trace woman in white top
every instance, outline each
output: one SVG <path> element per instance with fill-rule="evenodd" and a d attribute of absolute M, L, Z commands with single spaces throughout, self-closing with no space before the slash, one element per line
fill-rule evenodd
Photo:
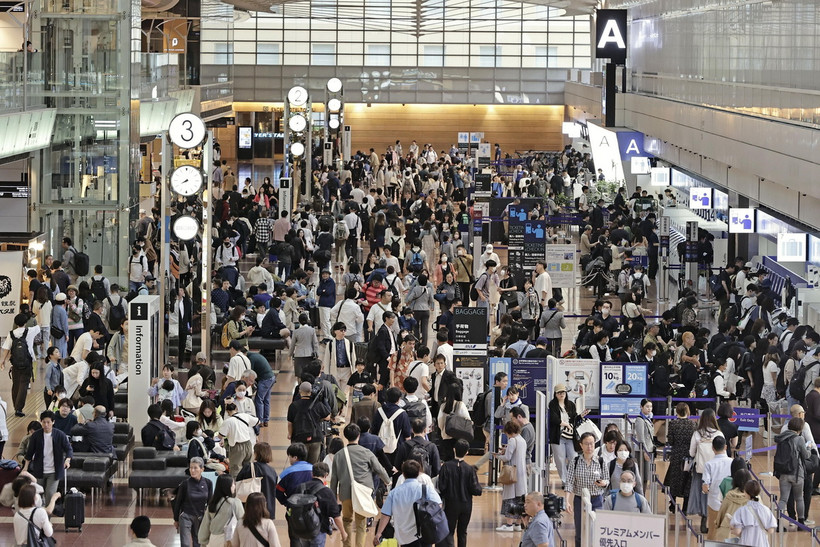
<path fill-rule="evenodd" d="M 38 327 L 40 327 L 42 343 L 37 345 L 37 351 L 40 358 L 44 358 L 46 349 L 50 344 L 50 326 L 53 306 L 48 297 L 48 289 L 42 284 L 37 290 L 32 307 L 32 311 L 36 315 Z"/>
<path fill-rule="evenodd" d="M 503 432 L 507 435 L 508 440 L 507 445 L 501 452 L 495 454 L 496 458 L 508 465 L 515 466 L 516 479 L 515 483 L 503 485 L 501 514 L 505 517 L 506 522 L 495 530 L 505 532 L 520 531 L 520 518 L 510 511 L 518 502 L 522 501 L 527 492 L 528 483 L 527 478 L 526 443 L 520 434 L 521 426 L 517 421 L 509 421 L 504 426 Z"/>
<path fill-rule="evenodd" d="M 753 545 L 759 547 L 769 547 L 769 535 L 777 526 L 777 521 L 769 508 L 762 504 L 759 500 L 761 489 L 759 482 L 754 480 L 747 482 L 744 489 L 749 501 L 735 512 L 731 519 L 730 524 L 733 534 L 740 537 L 740 545 Z"/>
<path fill-rule="evenodd" d="M 454 458 L 454 448 L 456 439 L 454 439 L 446 433 L 446 422 L 448 415 L 453 414 L 470 419 L 469 411 L 462 400 L 462 386 L 458 384 L 454 384 L 448 387 L 448 392 L 445 398 L 445 404 L 441 406 L 437 419 L 441 435 L 442 443 L 440 451 L 442 461 L 448 461 Z"/>
<path fill-rule="evenodd" d="M 701 532 L 706 533 L 708 529 L 707 522 L 707 495 L 702 489 L 705 464 L 715 456 L 712 446 L 713 439 L 718 436 L 723 437 L 723 434 L 719 428 L 713 409 L 705 409 L 701 415 L 697 428 L 690 441 L 689 455 L 694 459 L 692 466 L 692 475 L 687 514 L 692 515 L 698 514 L 702 516 L 701 525 Z"/>
<path fill-rule="evenodd" d="M 202 403 L 202 398 L 208 395 L 207 391 L 203 390 L 203 378 L 198 370 L 189 377 L 185 387 L 186 396 L 182 402 L 182 408 L 194 414 L 198 413 Z"/>
<path fill-rule="evenodd" d="M 777 399 L 777 395 L 775 387 L 776 379 L 779 372 L 779 368 L 778 364 L 780 359 L 776 346 L 773 346 L 773 351 L 770 351 L 764 360 L 766 364 L 763 371 L 763 385 L 761 393 L 761 397 L 769 404 L 774 403 Z"/>
<path fill-rule="evenodd" d="M 715 387 L 715 392 L 717 396 L 721 397 L 721 400 L 728 400 L 733 394 L 728 390 L 727 379 L 726 381 L 728 364 L 726 359 L 715 358 L 716 372 L 713 379 Z"/>
<path fill-rule="evenodd" d="M 223 546 L 228 538 L 232 538 L 237 525 L 242 519 L 245 513 L 242 503 L 235 497 L 236 487 L 234 479 L 228 474 L 218 476 L 214 489 L 214 493 L 209 502 L 198 532 L 198 539 L 200 544 L 204 545 Z"/>
<path fill-rule="evenodd" d="M 49 537 L 53 537 L 53 528 L 48 518 L 48 515 L 45 509 L 36 507 L 35 501 L 37 497 L 36 490 L 33 485 L 26 485 L 21 490 L 18 499 L 18 509 L 15 513 L 13 519 L 15 541 L 15 545 L 22 546 L 27 545 L 28 535 L 28 524 L 29 520 L 42 531 L 42 535 Z"/>

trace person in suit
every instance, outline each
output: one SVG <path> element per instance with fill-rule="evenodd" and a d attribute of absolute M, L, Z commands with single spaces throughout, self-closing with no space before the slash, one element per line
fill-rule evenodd
<path fill-rule="evenodd" d="M 336 322 L 333 326 L 332 330 L 333 338 L 328 344 L 325 354 L 325 370 L 337 379 L 339 385 L 346 388 L 356 362 L 355 347 L 353 343 L 345 337 L 346 333 L 346 325 L 342 322 Z"/>
<path fill-rule="evenodd" d="M 177 297 L 173 311 L 178 317 L 178 363 L 180 367 L 186 362 L 185 353 L 187 336 L 192 334 L 192 310 L 193 306 L 192 301 L 183 287 L 179 287 L 177 291 Z"/>
<path fill-rule="evenodd" d="M 447 360 L 446 356 L 442 354 L 438 354 L 435 358 L 434 363 L 434 371 L 431 376 L 431 388 L 429 392 L 430 400 L 430 410 L 432 416 L 437 416 L 440 405 L 443 403 L 447 393 L 447 388 L 445 380 L 445 376 Z"/>
<path fill-rule="evenodd" d="M 65 470 L 70 467 L 70 462 L 73 455 L 73 450 L 67 435 L 61 430 L 54 428 L 54 414 L 51 410 L 41 412 L 40 421 L 42 428 L 32 434 L 26 453 L 26 459 L 29 463 L 28 470 L 35 477 L 44 490 L 44 499 L 50 499 L 56 493 L 59 481 L 65 479 Z M 49 450 L 46 445 L 50 444 Z"/>
<path fill-rule="evenodd" d="M 390 372 L 388 366 L 391 357 L 396 353 L 398 348 L 395 338 L 392 333 L 391 328 L 396 320 L 396 313 L 389 311 L 384 313 L 383 318 L 384 322 L 378 331 L 373 342 L 375 364 L 378 368 L 378 378 L 379 383 L 383 388 L 381 393 L 384 393 L 390 386 Z"/>
<path fill-rule="evenodd" d="M 104 305 L 102 301 L 94 301 L 92 308 L 92 312 L 87 320 L 85 320 L 85 328 L 86 332 L 93 330 L 102 334 L 100 341 L 98 343 L 100 347 L 105 347 L 110 339 L 111 335 L 106 326 L 102 316 L 104 309 Z"/>
<path fill-rule="evenodd" d="M 298 319 L 300 326 L 294 330 L 290 347 L 290 356 L 292 359 L 294 367 L 294 375 L 300 382 L 302 377 L 303 369 L 306 365 L 313 361 L 314 357 L 318 355 L 319 345 L 315 329 L 309 322 L 309 317 L 307 313 L 301 313 Z"/>

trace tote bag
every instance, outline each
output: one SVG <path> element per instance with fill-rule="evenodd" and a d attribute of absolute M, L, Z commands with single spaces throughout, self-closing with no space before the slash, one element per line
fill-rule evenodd
<path fill-rule="evenodd" d="M 261 493 L 262 487 L 262 478 L 255 475 L 255 462 L 250 462 L 251 478 L 241 480 L 236 482 L 236 497 L 245 504 L 249 495 L 253 493 Z"/>
<path fill-rule="evenodd" d="M 351 499 L 354 513 L 367 517 L 375 517 L 380 511 L 375 502 L 372 496 L 372 488 L 369 487 L 354 480 L 353 472 L 349 454 L 348 447 L 344 447 L 344 452 L 351 482 Z"/>

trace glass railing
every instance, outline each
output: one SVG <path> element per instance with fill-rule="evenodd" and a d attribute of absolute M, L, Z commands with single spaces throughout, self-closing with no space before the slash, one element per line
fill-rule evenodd
<path fill-rule="evenodd" d="M 8 112 L 21 111 L 27 108 L 38 108 L 43 106 L 42 99 L 35 96 L 37 90 L 41 90 L 43 85 L 42 54 L 38 53 L 8 52 L 0 52 L 0 105 L 0 112 Z"/>
<path fill-rule="evenodd" d="M 170 92 L 179 90 L 183 85 L 183 72 L 177 63 L 180 56 L 176 54 L 152 53 L 143 53 L 139 56 L 141 61 L 140 92 L 139 96 L 141 100 L 160 99 L 168 97 Z"/>
<path fill-rule="evenodd" d="M 820 91 L 805 90 L 731 82 L 723 82 L 654 74 L 632 72 L 630 76 L 630 90 L 635 93 L 671 99 L 687 103 L 735 111 L 755 116 L 778 119 L 807 125 L 820 126 Z"/>

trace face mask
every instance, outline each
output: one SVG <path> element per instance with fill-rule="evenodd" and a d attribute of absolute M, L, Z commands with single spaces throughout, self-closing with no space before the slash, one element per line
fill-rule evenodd
<path fill-rule="evenodd" d="M 446 263 L 448 261 L 448 257 L 446 256 L 445 256 L 441 258 L 442 262 L 442 263 Z"/>
<path fill-rule="evenodd" d="M 229 242 L 225 242 L 224 245 L 227 249 L 228 246 L 229 248 L 231 244 Z"/>
<path fill-rule="evenodd" d="M 236 397 L 240 399 L 244 398 L 246 394 L 246 392 L 244 391 L 237 391 L 236 393 Z"/>
<path fill-rule="evenodd" d="M 651 359 L 654 358 L 655 353 L 654 351 L 650 351 L 646 353 L 647 358 Z"/>
<path fill-rule="evenodd" d="M 634 489 L 634 483 L 627 483 L 621 482 L 620 485 L 620 491 L 624 494 L 628 495 L 632 493 Z"/>
<path fill-rule="evenodd" d="M 629 456 L 630 455 L 629 451 L 622 450 L 617 452 L 617 458 L 621 460 L 626 460 Z"/>
<path fill-rule="evenodd" d="M 602 315 L 604 316 L 608 316 L 610 314 L 610 310 L 606 308 L 603 308 L 602 311 Z"/>

